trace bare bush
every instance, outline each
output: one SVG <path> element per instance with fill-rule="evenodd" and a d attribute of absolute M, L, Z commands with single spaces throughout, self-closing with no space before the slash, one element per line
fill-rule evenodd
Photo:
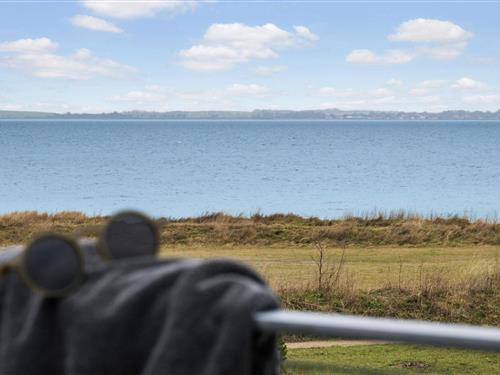
<path fill-rule="evenodd" d="M 355 289 L 354 288 L 354 279 L 350 275 L 346 267 L 346 249 L 344 246 L 339 257 L 335 257 L 319 240 L 315 244 L 315 253 L 311 258 L 315 265 L 316 279 L 315 289 L 321 294 L 325 294 Z"/>

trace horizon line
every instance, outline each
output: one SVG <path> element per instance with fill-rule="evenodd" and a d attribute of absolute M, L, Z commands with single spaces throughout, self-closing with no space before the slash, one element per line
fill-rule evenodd
<path fill-rule="evenodd" d="M 480 113 L 487 113 L 491 114 L 500 113 L 500 107 L 496 110 L 483 110 L 475 109 L 471 110 L 465 109 L 446 109 L 439 111 L 426 111 L 389 110 L 371 109 L 342 109 L 334 108 L 289 109 L 275 109 L 255 108 L 250 110 L 224 109 L 195 109 L 191 110 L 187 109 L 155 110 L 145 110 L 141 109 L 125 110 L 120 111 L 116 110 L 103 111 L 99 112 L 75 112 L 67 111 L 63 112 L 55 111 L 31 110 L 32 109 L 22 110 L 0 109 L 0 113 L 35 113 L 53 115 L 105 115 L 120 114 L 143 113 L 157 114 L 174 113 L 194 113 L 211 112 L 234 113 L 241 113 L 268 112 L 326 112 L 331 111 L 351 113 L 358 112 L 389 113 L 416 114 L 439 114 L 451 112 Z"/>

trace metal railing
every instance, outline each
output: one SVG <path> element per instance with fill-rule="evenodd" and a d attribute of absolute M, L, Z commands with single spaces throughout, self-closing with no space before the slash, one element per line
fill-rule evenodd
<path fill-rule="evenodd" d="M 328 337 L 358 339 L 379 340 L 461 348 L 476 349 L 500 352 L 500 328 L 467 325 L 449 324 L 422 321 L 364 317 L 346 315 L 278 310 L 278 311 L 263 312 L 255 314 L 255 323 L 259 329 L 270 332 L 308 335 Z"/>

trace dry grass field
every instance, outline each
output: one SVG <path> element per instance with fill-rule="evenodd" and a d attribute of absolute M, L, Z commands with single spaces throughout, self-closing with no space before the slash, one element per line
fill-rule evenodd
<path fill-rule="evenodd" d="M 426 278 L 439 275 L 443 280 L 465 281 L 471 277 L 488 273 L 500 272 L 500 246 L 431 247 L 357 247 L 341 248 L 324 246 L 331 263 L 338 264 L 343 258 L 343 278 L 349 277 L 355 288 L 367 290 L 384 288 L 390 286 L 404 286 L 426 282 Z M 231 246 L 205 246 L 201 247 L 164 245 L 161 249 L 161 256 L 182 256 L 206 258 L 213 257 L 226 257 L 238 259 L 252 266 L 260 272 L 274 288 L 280 289 L 286 287 L 312 286 L 316 281 L 317 267 L 315 260 L 318 251 L 314 245 L 298 247 Z"/>

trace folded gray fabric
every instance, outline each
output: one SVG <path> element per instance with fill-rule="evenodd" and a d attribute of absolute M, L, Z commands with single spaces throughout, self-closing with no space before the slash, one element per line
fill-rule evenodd
<path fill-rule="evenodd" d="M 86 279 L 81 288 L 70 296 L 62 299 L 45 299 L 28 289 L 14 270 L 0 278 L 0 374 L 91 375 L 154 375 L 158 374 L 173 375 L 269 375 L 278 373 L 279 363 L 275 337 L 255 330 L 252 318 L 253 312 L 278 308 L 277 299 L 257 274 L 239 263 L 227 260 L 204 261 L 184 259 L 160 260 L 135 258 L 94 266 L 87 270 Z"/>

